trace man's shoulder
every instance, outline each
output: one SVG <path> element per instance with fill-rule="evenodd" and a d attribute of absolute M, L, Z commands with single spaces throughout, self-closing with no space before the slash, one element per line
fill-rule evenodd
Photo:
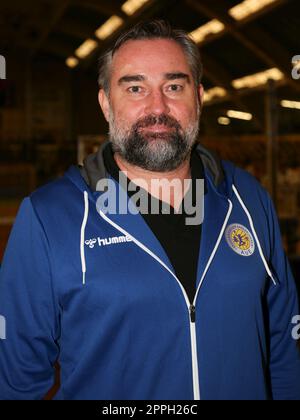
<path fill-rule="evenodd" d="M 72 181 L 68 175 L 67 175 L 70 170 L 64 174 L 42 186 L 38 188 L 33 192 L 31 193 L 29 197 L 34 208 L 42 210 L 48 208 L 57 208 L 65 203 L 69 203 L 77 197 L 81 192 Z M 73 166 L 72 171 L 77 170 L 77 168 Z M 79 170 L 78 172 L 79 176 L 80 176 Z"/>
<path fill-rule="evenodd" d="M 258 188 L 259 189 L 266 192 L 266 190 L 259 179 L 254 175 L 247 170 L 242 168 L 239 166 L 230 161 L 226 160 L 222 160 L 222 166 L 224 170 L 226 178 L 230 177 L 234 180 L 233 181 L 239 184 L 243 184 L 246 187 Z"/>
<path fill-rule="evenodd" d="M 223 159 L 213 150 L 207 148 L 198 143 L 197 150 L 202 161 L 205 171 L 210 177 L 217 188 L 226 195 L 231 195 L 231 188 L 233 184 L 238 185 L 243 189 L 248 189 L 250 188 L 259 190 L 261 193 L 265 193 L 265 189 L 260 183 L 257 178 L 247 171 L 238 166 L 231 161 Z"/>
<path fill-rule="evenodd" d="M 248 171 L 236 165 L 230 161 L 222 160 L 222 166 L 224 170 L 226 181 L 232 183 L 232 186 L 234 186 L 242 198 L 249 204 L 249 207 L 256 206 L 260 203 L 266 209 L 269 205 L 270 197 L 269 193 L 265 187 L 260 180 Z"/>

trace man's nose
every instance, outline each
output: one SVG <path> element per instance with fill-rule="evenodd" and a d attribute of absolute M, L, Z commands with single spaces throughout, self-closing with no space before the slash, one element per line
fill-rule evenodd
<path fill-rule="evenodd" d="M 167 114 L 170 112 L 167 99 L 163 92 L 160 90 L 156 90 L 151 93 L 148 98 L 148 104 L 147 102 L 146 107 L 145 111 L 150 114 L 160 115 L 164 113 Z"/>

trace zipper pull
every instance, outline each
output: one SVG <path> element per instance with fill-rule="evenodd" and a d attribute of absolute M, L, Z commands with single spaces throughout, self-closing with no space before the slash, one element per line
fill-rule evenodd
<path fill-rule="evenodd" d="M 190 318 L 192 323 L 195 323 L 195 307 L 194 305 L 190 305 Z"/>

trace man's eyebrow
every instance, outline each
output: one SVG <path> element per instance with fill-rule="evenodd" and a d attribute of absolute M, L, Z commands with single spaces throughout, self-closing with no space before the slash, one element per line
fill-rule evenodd
<path fill-rule="evenodd" d="M 165 79 L 170 80 L 184 79 L 189 83 L 191 82 L 190 77 L 189 75 L 181 72 L 173 72 L 171 73 L 167 73 L 164 75 Z"/>
<path fill-rule="evenodd" d="M 123 83 L 138 82 L 145 81 L 145 77 L 141 75 L 125 75 L 118 80 L 118 84 L 121 85 Z"/>

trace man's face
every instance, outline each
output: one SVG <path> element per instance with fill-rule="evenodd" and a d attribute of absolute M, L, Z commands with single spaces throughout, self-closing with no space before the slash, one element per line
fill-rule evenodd
<path fill-rule="evenodd" d="M 191 71 L 185 55 L 181 47 L 175 42 L 171 40 L 150 40 L 128 41 L 114 55 L 111 68 L 110 92 L 109 99 L 101 89 L 99 95 L 100 104 L 110 127 L 110 138 L 116 151 L 128 162 L 147 170 L 164 172 L 176 169 L 188 158 L 191 149 L 197 138 L 198 132 L 202 90 L 202 86 L 195 87 Z"/>

